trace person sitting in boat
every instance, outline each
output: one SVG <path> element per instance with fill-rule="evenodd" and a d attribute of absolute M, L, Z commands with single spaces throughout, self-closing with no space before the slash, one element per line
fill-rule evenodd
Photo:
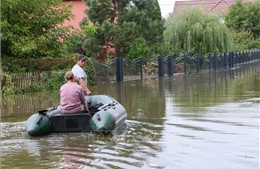
<path fill-rule="evenodd" d="M 89 111 L 85 99 L 84 95 L 83 88 L 75 82 L 75 78 L 72 72 L 71 71 L 67 71 L 64 77 L 66 82 L 65 84 L 61 86 L 60 91 L 60 104 L 57 108 L 57 109 L 52 111 L 47 114 L 49 116 L 51 116 L 62 113 L 63 114 L 76 113 L 80 112 L 84 110 Z"/>

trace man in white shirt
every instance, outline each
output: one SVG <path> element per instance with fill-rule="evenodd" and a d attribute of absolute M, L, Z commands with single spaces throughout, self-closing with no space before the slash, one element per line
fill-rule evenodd
<path fill-rule="evenodd" d="M 87 84 L 87 76 L 83 68 L 85 64 L 86 60 L 86 57 L 83 55 L 79 55 L 77 58 L 77 62 L 74 66 L 71 71 L 73 72 L 74 76 L 78 78 L 80 86 L 86 91 L 87 95 L 91 95 L 91 91 L 88 89 Z"/>

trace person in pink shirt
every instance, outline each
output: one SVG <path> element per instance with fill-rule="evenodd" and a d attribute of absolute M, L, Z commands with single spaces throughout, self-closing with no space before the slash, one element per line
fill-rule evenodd
<path fill-rule="evenodd" d="M 72 72 L 71 71 L 67 71 L 64 77 L 66 82 L 66 83 L 60 87 L 60 104 L 57 108 L 57 109 L 47 114 L 49 116 L 53 116 L 53 115 L 62 113 L 63 114 L 76 113 L 80 112 L 84 110 L 88 111 L 88 108 L 85 99 L 84 95 L 84 91 L 82 87 L 77 83 L 75 82 L 75 78 Z"/>

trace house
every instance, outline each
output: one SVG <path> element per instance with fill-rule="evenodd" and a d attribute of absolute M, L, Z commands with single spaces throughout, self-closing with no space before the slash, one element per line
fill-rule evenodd
<path fill-rule="evenodd" d="M 87 17 L 85 13 L 84 12 L 87 8 L 88 10 L 88 5 L 87 7 L 83 0 L 63 0 L 63 3 L 66 4 L 72 3 L 73 5 L 72 13 L 75 15 L 74 19 L 69 21 L 65 21 L 64 26 L 66 26 L 70 25 L 74 27 L 74 28 L 81 29 L 80 27 L 80 23 L 84 17 Z M 103 48 L 103 52 L 101 53 L 97 56 L 95 57 L 101 61 L 105 62 L 107 58 L 109 52 L 111 52 L 115 53 L 115 49 L 110 47 L 109 45 L 104 45 Z"/>
<path fill-rule="evenodd" d="M 175 3 L 175 5 L 173 11 L 173 15 L 177 15 L 181 8 L 190 7 L 194 7 L 198 6 L 202 7 L 203 10 L 208 13 L 212 13 L 223 14 L 228 12 L 228 8 L 233 4 L 236 3 L 236 0 L 197 0 L 183 1 L 179 1 L 177 0 Z M 257 0 L 242 0 L 243 3 L 254 2 Z"/>
<path fill-rule="evenodd" d="M 84 2 L 82 1 L 84 0 L 63 0 L 63 3 L 66 4 L 72 3 L 73 5 L 72 13 L 75 15 L 74 19 L 70 21 L 67 21 L 63 24 L 66 26 L 71 25 L 75 28 L 76 28 L 80 29 L 80 25 L 79 25 L 81 21 L 85 16 L 86 18 L 86 14 L 83 12 L 88 8 Z"/>

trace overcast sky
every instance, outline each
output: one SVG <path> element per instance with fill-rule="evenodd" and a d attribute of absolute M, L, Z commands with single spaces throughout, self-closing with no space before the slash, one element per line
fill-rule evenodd
<path fill-rule="evenodd" d="M 161 13 L 164 18 L 165 18 L 169 15 L 168 14 L 173 12 L 173 8 L 174 6 L 175 0 L 157 0 L 159 4 L 161 9 Z"/>

